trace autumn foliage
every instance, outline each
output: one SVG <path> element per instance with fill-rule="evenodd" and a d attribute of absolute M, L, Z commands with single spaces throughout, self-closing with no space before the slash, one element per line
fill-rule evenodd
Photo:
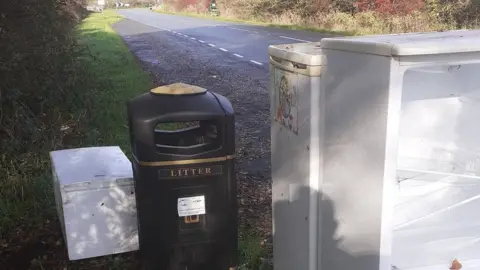
<path fill-rule="evenodd" d="M 287 25 L 299 25 L 308 27 L 359 33 L 381 33 L 446 30 L 465 27 L 476 27 L 480 21 L 480 1 L 476 0 L 216 0 L 222 16 L 238 19 L 260 21 L 268 23 Z M 197 7 L 208 0 L 163 0 L 166 4 L 162 7 L 168 11 L 178 11 L 199 13 L 203 12 Z"/>
<path fill-rule="evenodd" d="M 399 15 L 409 14 L 410 12 L 421 10 L 425 5 L 424 0 L 361 0 L 354 3 L 355 6 L 361 11 L 372 11 L 376 12 L 380 14 Z"/>

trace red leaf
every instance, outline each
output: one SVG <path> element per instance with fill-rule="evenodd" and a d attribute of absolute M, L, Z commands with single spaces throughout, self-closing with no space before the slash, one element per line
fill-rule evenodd
<path fill-rule="evenodd" d="M 462 268 L 462 264 L 456 259 L 452 262 L 452 266 L 448 269 L 453 270 L 460 270 Z"/>

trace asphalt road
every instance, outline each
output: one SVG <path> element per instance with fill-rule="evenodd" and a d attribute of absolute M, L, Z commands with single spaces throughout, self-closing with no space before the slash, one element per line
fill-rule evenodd
<path fill-rule="evenodd" d="M 320 40 L 326 34 L 304 31 L 299 31 L 268 27 L 255 26 L 244 24 L 217 21 L 198 18 L 156 13 L 147 9 L 124 9 L 117 11 L 122 15 L 131 20 L 156 28 L 160 31 L 164 31 L 190 40 L 193 46 L 208 46 L 212 49 L 219 50 L 232 55 L 237 58 L 259 65 L 268 65 L 268 46 L 274 44 L 283 44 L 305 42 L 315 42 Z"/>

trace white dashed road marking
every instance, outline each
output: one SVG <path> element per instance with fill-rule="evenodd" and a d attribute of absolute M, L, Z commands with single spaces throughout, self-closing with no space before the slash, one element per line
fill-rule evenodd
<path fill-rule="evenodd" d="M 172 30 L 166 29 L 165 28 L 166 31 L 177 34 L 184 37 L 189 38 L 192 40 L 197 40 L 196 38 L 192 37 L 190 37 L 181 33 Z M 250 62 L 255 64 L 261 66 L 264 64 L 262 63 L 254 60 L 250 60 Z M 249 32 L 250 32 L 259 33 L 257 32 L 241 29 L 235 28 L 231 28 L 234 29 Z M 233 55 L 239 58 L 245 58 L 242 55 L 234 53 Z M 226 52 L 228 52 L 228 50 L 224 48 L 219 47 L 220 50 Z M 207 44 L 211 47 L 216 47 L 216 45 L 211 43 L 209 43 Z M 292 39 L 302 41 L 304 40 L 302 40 L 286 37 L 280 36 L 283 38 Z M 205 41 L 198 39 L 199 42 L 202 43 L 206 43 Z M 309 42 L 311 41 L 307 41 L 305 42 Z"/>
<path fill-rule="evenodd" d="M 165 30 L 167 29 L 163 29 L 155 25 L 143 22 L 137 21 L 139 22 L 148 26 L 150 26 L 161 30 Z"/>
<path fill-rule="evenodd" d="M 181 33 L 168 29 L 163 29 L 155 25 L 150 24 L 142 22 L 143 24 L 159 29 L 183 36 L 192 40 L 198 40 L 194 37 L 190 37 Z M 284 36 L 278 36 L 281 38 L 311 43 L 312 41 L 305 40 Z M 232 27 L 228 27 L 228 28 L 241 31 L 253 33 L 258 33 L 260 32 L 250 30 Z M 250 60 L 250 62 L 255 64 L 261 66 L 264 64 L 262 63 L 254 60 Z M 244 56 L 234 53 L 233 55 L 239 58 L 244 58 Z M 223 48 L 218 48 L 224 52 L 228 52 L 228 50 Z M 216 47 L 216 45 L 209 43 L 207 44 L 212 47 Z M 206 43 L 205 41 L 198 39 L 199 43 Z M 267 35 L 271 35 L 270 33 L 266 33 Z M 222 25 L 217 25 L 220 26 Z"/>
<path fill-rule="evenodd" d="M 311 43 L 312 41 L 305 40 L 294 38 L 283 36 L 278 36 L 281 38 L 293 40 L 305 42 Z"/>
<path fill-rule="evenodd" d="M 255 33 L 259 33 L 256 31 L 254 31 L 243 29 L 232 27 L 230 27 L 228 28 L 236 30 L 241 31 Z"/>

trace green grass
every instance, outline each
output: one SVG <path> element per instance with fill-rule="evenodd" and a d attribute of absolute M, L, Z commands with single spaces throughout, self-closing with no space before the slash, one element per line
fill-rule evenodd
<path fill-rule="evenodd" d="M 96 80 L 95 87 L 91 92 L 93 105 L 90 113 L 91 117 L 88 130 L 90 136 L 87 144 L 102 145 L 119 145 L 125 152 L 129 152 L 129 137 L 126 113 L 126 101 L 135 96 L 150 90 L 153 86 L 150 76 L 143 71 L 120 37 L 114 31 L 110 25 L 118 21 L 122 18 L 113 11 L 106 10 L 104 16 L 98 13 L 92 15 L 84 21 L 80 28 L 80 42 L 89 48 L 90 56 L 83 59 L 85 66 L 89 67 L 90 75 Z"/>
<path fill-rule="evenodd" d="M 268 252 L 266 248 L 260 244 L 262 238 L 253 233 L 242 233 L 239 242 L 239 250 L 240 262 L 239 270 L 246 269 L 258 269 L 263 270 L 268 269 L 268 265 L 263 260 L 267 258 Z"/>
<path fill-rule="evenodd" d="M 258 26 L 278 28 L 283 29 L 316 32 L 329 34 L 342 35 L 355 35 L 357 34 L 352 32 L 346 31 L 335 31 L 328 29 L 324 28 L 304 26 L 300 25 L 288 24 L 277 24 L 259 21 L 260 20 L 243 20 L 232 18 L 225 17 L 221 16 L 215 16 L 208 14 L 203 14 L 187 12 L 173 12 L 161 9 L 157 9 L 153 11 L 155 12 L 164 14 L 175 15 L 186 16 L 212 20 L 230 22 L 239 23 Z"/>

